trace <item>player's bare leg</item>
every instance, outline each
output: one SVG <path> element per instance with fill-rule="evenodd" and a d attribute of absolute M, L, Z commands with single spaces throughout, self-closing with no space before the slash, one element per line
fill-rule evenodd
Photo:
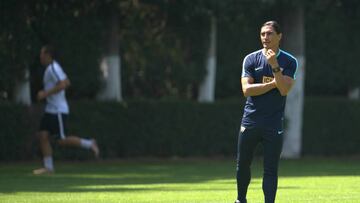
<path fill-rule="evenodd" d="M 33 170 L 33 174 L 38 175 L 46 174 L 50 174 L 54 172 L 53 162 L 52 157 L 52 150 L 49 139 L 49 133 L 46 131 L 40 131 L 39 133 L 38 131 L 38 136 L 40 143 L 40 147 L 43 157 L 44 167 L 42 168 L 37 169 Z"/>
<path fill-rule="evenodd" d="M 83 148 L 92 150 L 96 159 L 97 157 L 98 159 L 100 152 L 99 148 L 95 139 L 86 139 L 75 136 L 67 136 L 67 137 L 58 141 L 59 145 L 64 146 L 68 146 L 81 147 Z"/>
<path fill-rule="evenodd" d="M 92 150 L 93 151 L 95 158 L 99 158 L 100 152 L 99 148 L 95 139 L 92 139 L 91 151 Z"/>
<path fill-rule="evenodd" d="M 80 142 L 81 144 L 80 138 L 76 136 L 67 136 L 66 138 L 62 139 L 61 139 L 57 141 L 59 145 L 63 146 L 67 146 L 80 147 Z"/>

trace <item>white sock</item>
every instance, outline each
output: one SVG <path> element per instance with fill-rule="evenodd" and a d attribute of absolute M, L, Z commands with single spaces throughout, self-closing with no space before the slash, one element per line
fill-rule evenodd
<path fill-rule="evenodd" d="M 90 149 L 93 144 L 93 141 L 90 139 L 85 139 L 81 138 L 80 141 L 80 145 L 81 147 L 86 149 Z"/>
<path fill-rule="evenodd" d="M 43 158 L 44 167 L 49 170 L 53 171 L 54 169 L 52 156 L 48 156 Z"/>

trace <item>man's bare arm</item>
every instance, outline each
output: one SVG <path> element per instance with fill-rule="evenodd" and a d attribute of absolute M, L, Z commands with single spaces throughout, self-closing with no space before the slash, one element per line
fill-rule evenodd
<path fill-rule="evenodd" d="M 68 79 L 64 79 L 66 80 L 59 81 L 56 85 L 56 86 L 51 89 L 47 91 L 43 90 L 39 91 L 37 97 L 38 100 L 41 100 L 51 95 L 61 91 L 62 90 L 63 90 L 70 86 L 70 80 Z"/>
<path fill-rule="evenodd" d="M 294 83 L 294 79 L 288 76 L 284 75 L 283 75 L 281 71 L 274 73 L 273 74 L 275 78 L 276 87 L 277 87 L 279 91 L 282 96 L 286 96 L 291 89 Z M 276 57 L 276 53 L 273 50 L 269 49 L 265 54 L 266 57 L 268 62 L 274 70 L 275 67 L 276 68 L 280 68 Z"/>
<path fill-rule="evenodd" d="M 245 97 L 252 96 L 256 96 L 261 95 L 275 88 L 276 88 L 275 80 L 272 81 L 267 83 L 255 83 L 254 85 L 254 79 L 251 77 L 243 77 L 242 79 L 241 77 L 242 90 L 244 94 Z"/>
<path fill-rule="evenodd" d="M 277 87 L 279 91 L 282 96 L 286 96 L 290 91 L 294 84 L 294 79 L 288 76 L 282 74 L 281 70 L 280 72 L 274 73 L 275 80 L 276 86 Z"/>

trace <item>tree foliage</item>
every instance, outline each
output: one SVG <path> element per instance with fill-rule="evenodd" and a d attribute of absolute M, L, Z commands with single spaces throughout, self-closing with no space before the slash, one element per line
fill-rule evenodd
<path fill-rule="evenodd" d="M 74 97 L 93 97 L 99 88 L 98 75 L 98 62 L 103 51 L 101 48 L 102 41 L 103 23 L 97 17 L 101 11 L 100 9 L 102 5 L 101 1 L 92 0 L 76 1 L 50 1 L 42 0 L 24 1 L 10 1 L 2 2 L 1 12 L 1 25 L 5 25 L 0 33 L 1 59 L 1 68 L 2 76 L 0 80 L 0 89 L 11 94 L 14 86 L 17 82 L 22 80 L 24 76 L 24 69 L 30 67 L 33 85 L 33 91 L 37 91 L 41 86 L 41 76 L 43 69 L 40 69 L 39 58 L 39 51 L 42 45 L 50 43 L 53 44 L 58 52 L 58 59 L 74 84 L 69 94 Z"/>
<path fill-rule="evenodd" d="M 311 95 L 324 94 L 344 95 L 349 88 L 359 86 L 359 70 L 355 63 L 360 43 L 356 35 L 360 18 L 360 3 L 355 0 L 325 0 L 305 1 L 283 0 L 197 0 L 193 1 L 183 0 L 70 0 L 66 1 L 30 0 L 0 1 L 0 93 L 7 92 L 11 99 L 14 87 L 24 78 L 24 70 L 29 66 L 31 71 L 31 80 L 33 95 L 41 86 L 42 68 L 41 70 L 38 57 L 40 47 L 46 43 L 53 43 L 59 52 L 59 60 L 68 74 L 73 84 L 69 91 L 70 98 L 94 98 L 102 85 L 99 75 L 99 62 L 106 52 L 113 14 L 118 18 L 118 32 L 122 69 L 122 84 L 124 98 L 160 98 L 195 99 L 199 85 L 205 74 L 205 63 L 209 39 L 210 19 L 214 15 L 217 19 L 218 28 L 217 43 L 217 59 L 216 98 L 222 98 L 238 96 L 240 90 L 239 77 L 241 73 L 241 64 L 245 55 L 260 48 L 258 32 L 260 26 L 264 21 L 273 19 L 283 22 L 287 20 L 282 15 L 282 11 L 291 9 L 295 6 L 304 6 L 306 31 L 306 65 L 309 70 L 306 75 L 306 92 Z"/>
<path fill-rule="evenodd" d="M 306 39 L 307 65 L 306 88 L 307 94 L 316 95 L 346 95 L 349 89 L 360 86 L 360 81 L 358 77 L 360 70 L 357 66 L 356 59 L 358 56 L 360 44 L 360 40 L 357 34 L 360 29 L 358 25 L 360 18 L 360 2 L 352 0 L 335 0 L 337 1 L 327 0 L 323 1 L 317 0 L 306 5 L 307 10 L 306 15 Z"/>
<path fill-rule="evenodd" d="M 131 97 L 139 97 L 162 98 L 172 97 L 179 98 L 192 98 L 198 82 L 204 74 L 204 64 L 207 42 L 207 33 L 208 21 L 207 17 L 195 12 L 190 9 L 190 4 L 185 1 L 145 1 L 134 5 L 127 7 L 122 17 L 121 34 L 121 51 L 124 62 L 124 75 L 123 79 L 125 86 L 125 94 Z"/>

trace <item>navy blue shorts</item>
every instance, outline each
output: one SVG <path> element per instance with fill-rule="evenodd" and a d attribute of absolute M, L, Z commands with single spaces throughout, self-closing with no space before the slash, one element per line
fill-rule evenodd
<path fill-rule="evenodd" d="M 60 113 L 56 114 L 48 113 L 44 113 L 43 117 L 42 118 L 39 130 L 42 131 L 48 131 L 51 135 L 55 135 L 57 137 L 55 138 L 65 139 L 65 136 L 67 132 L 67 119 L 68 115 L 66 114 Z"/>

